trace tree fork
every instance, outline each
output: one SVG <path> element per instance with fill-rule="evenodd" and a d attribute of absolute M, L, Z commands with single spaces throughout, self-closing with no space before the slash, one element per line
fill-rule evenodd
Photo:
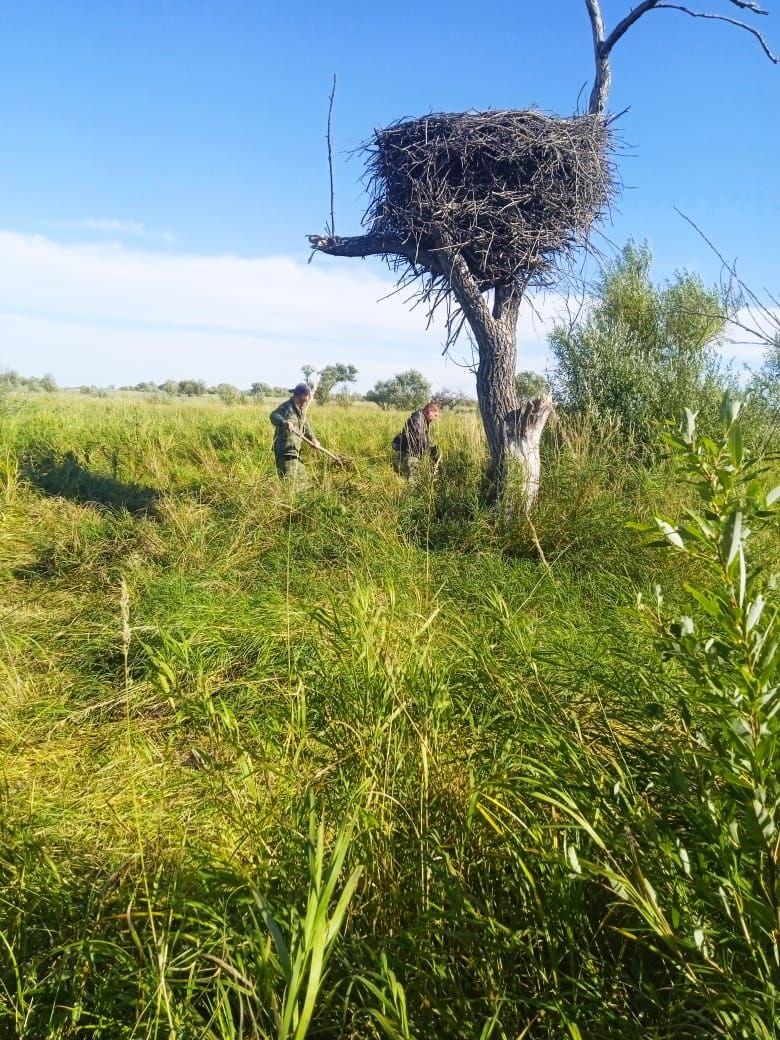
<path fill-rule="evenodd" d="M 681 3 L 672 3 L 667 0 L 641 0 L 607 35 L 601 8 L 601 0 L 585 0 L 592 30 L 595 62 L 595 77 L 589 104 L 590 114 L 605 114 L 612 79 L 611 64 L 611 53 L 618 41 L 644 16 L 653 11 L 670 10 L 685 14 L 693 18 L 721 22 L 750 34 L 756 39 L 767 58 L 774 64 L 780 64 L 780 57 L 773 52 L 763 34 L 749 23 L 722 14 L 699 11 Z M 769 13 L 755 0 L 728 0 L 734 7 L 758 16 L 765 16 Z"/>

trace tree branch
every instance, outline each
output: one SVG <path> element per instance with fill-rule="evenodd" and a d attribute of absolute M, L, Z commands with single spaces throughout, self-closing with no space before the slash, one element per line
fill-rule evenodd
<path fill-rule="evenodd" d="M 762 8 L 753 0 L 730 0 L 730 2 L 739 8 L 744 10 L 748 10 L 759 15 L 767 15 L 768 11 Z"/>
<path fill-rule="evenodd" d="M 605 109 L 611 83 L 611 69 L 608 56 L 603 54 L 603 47 L 605 36 L 604 22 L 599 0 L 585 0 L 592 30 L 595 65 L 595 78 L 589 102 L 589 110 L 591 114 L 601 114 Z"/>
<path fill-rule="evenodd" d="M 386 256 L 395 255 L 409 259 L 408 252 L 401 241 L 393 236 L 372 233 L 365 235 L 344 237 L 331 235 L 307 235 L 312 250 L 322 252 L 332 256 L 365 258 L 369 256 Z"/>
<path fill-rule="evenodd" d="M 329 102 L 326 140 L 327 138 L 330 192 L 330 222 L 329 233 L 335 236 L 334 197 L 334 184 L 332 150 L 332 118 L 336 87 L 336 74 L 334 73 L 333 77 L 332 90 L 329 98 Z"/>
<path fill-rule="evenodd" d="M 596 69 L 593 88 L 590 97 L 589 110 L 591 114 L 604 114 L 611 84 L 610 56 L 615 45 L 636 22 L 649 11 L 665 9 L 676 10 L 695 18 L 721 21 L 746 31 L 757 39 L 767 57 L 775 64 L 780 63 L 780 58 L 773 53 L 763 34 L 748 23 L 722 15 L 695 11 L 685 6 L 656 0 L 642 0 L 606 36 L 600 0 L 585 0 L 592 28 Z M 764 16 L 769 13 L 755 0 L 728 0 L 738 9 Z"/>
<path fill-rule="evenodd" d="M 751 34 L 757 39 L 765 54 L 773 64 L 780 64 L 780 56 L 774 54 L 763 34 L 754 27 L 745 22 L 722 15 L 714 13 L 697 12 L 682 5 L 661 2 L 657 4 L 657 9 L 675 10 L 688 15 L 693 18 L 719 21 L 741 29 Z M 762 14 L 768 13 L 747 4 L 745 0 L 730 0 L 738 6 Z"/>
<path fill-rule="evenodd" d="M 502 320 L 507 306 L 511 301 L 512 295 L 512 286 L 500 285 L 494 289 L 494 297 L 492 313 L 493 318 L 498 321 Z"/>
<path fill-rule="evenodd" d="M 482 332 L 489 335 L 494 325 L 495 320 L 474 276 L 460 253 L 444 247 L 425 252 L 415 251 L 393 236 L 371 233 L 359 236 L 307 235 L 312 250 L 339 257 L 398 256 L 412 264 L 425 266 L 435 275 L 445 279 L 450 286 L 460 307 L 474 329 L 478 339 Z"/>
<path fill-rule="evenodd" d="M 603 43 L 605 36 L 604 22 L 599 0 L 585 0 L 586 5 L 591 23 L 594 41 L 594 46 L 598 47 Z"/>
<path fill-rule="evenodd" d="M 480 289 L 476 279 L 469 269 L 466 261 L 460 253 L 444 248 L 436 250 L 437 263 L 442 275 L 449 282 L 457 301 L 475 333 L 479 345 L 480 334 L 484 332 L 489 335 L 496 321 Z"/>
<path fill-rule="evenodd" d="M 660 0 L 643 0 L 606 36 L 599 0 L 585 0 L 592 25 L 596 66 L 596 74 L 590 100 L 589 111 L 593 114 L 604 112 L 611 84 L 611 68 L 609 59 L 613 48 L 620 38 L 647 12 L 657 6 Z"/>
<path fill-rule="evenodd" d="M 608 56 L 619 39 L 645 14 L 657 6 L 660 0 L 644 0 L 623 19 L 619 22 L 609 34 L 604 42 L 603 49 L 607 56 Z"/>
<path fill-rule="evenodd" d="M 511 330 L 516 329 L 520 306 L 528 283 L 527 279 L 523 286 L 512 285 L 495 287 L 492 317 L 497 321 L 502 323 Z"/>

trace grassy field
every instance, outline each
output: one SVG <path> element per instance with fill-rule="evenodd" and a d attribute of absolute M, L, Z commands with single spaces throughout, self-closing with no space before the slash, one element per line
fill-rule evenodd
<path fill-rule="evenodd" d="M 638 608 L 663 587 L 665 614 L 701 616 L 716 582 L 700 558 L 655 547 L 629 522 L 679 516 L 697 497 L 668 461 L 638 464 L 614 431 L 575 424 L 550 430 L 536 531 L 547 565 L 526 522 L 480 506 L 482 439 L 475 414 L 446 415 L 439 426 L 444 465 L 410 489 L 391 471 L 388 443 L 403 419 L 399 413 L 329 407 L 312 412 L 322 442 L 360 461 L 354 473 L 309 458 L 314 487 L 304 498 L 278 486 L 265 407 L 42 395 L 7 401 L 0 422 L 0 725 L 2 747 L 0 857 L 0 1036 L 27 1038 L 431 1038 L 768 1037 L 777 1035 L 777 887 L 750 836 L 724 837 L 717 812 L 700 814 L 731 782 L 718 774 L 704 791 L 703 741 L 694 689 L 653 611 Z M 759 535 L 755 553 L 768 562 L 780 544 L 775 523 Z M 747 889 L 728 872 L 735 863 L 759 888 Z"/>

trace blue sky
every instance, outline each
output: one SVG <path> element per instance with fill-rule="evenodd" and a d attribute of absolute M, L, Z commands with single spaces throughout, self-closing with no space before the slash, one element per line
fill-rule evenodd
<path fill-rule="evenodd" d="M 593 72 L 590 33 L 583 0 L 518 0 L 485 4 L 367 5 L 350 2 L 274 5 L 248 0 L 18 0 L 3 4 L 0 53 L 0 365 L 35 374 L 49 369 L 64 384 L 192 376 L 237 382 L 290 382 L 303 362 L 351 361 L 361 370 L 363 386 L 414 363 L 438 382 L 469 386 L 470 374 L 440 360 L 440 330 L 426 332 L 421 314 L 408 314 L 400 301 L 377 302 L 391 282 L 379 264 L 318 258 L 308 267 L 304 234 L 322 230 L 328 207 L 325 125 L 331 74 L 338 74 L 335 118 L 337 231 L 357 230 L 363 207 L 359 160 L 347 154 L 379 124 L 431 110 L 531 106 L 569 113 Z M 676 205 L 702 226 L 753 286 L 780 289 L 778 193 L 780 74 L 745 33 L 668 11 L 648 14 L 615 50 L 612 111 L 631 107 L 619 123 L 626 147 L 619 166 L 626 186 L 607 234 L 618 245 L 631 236 L 650 239 L 661 279 L 686 266 L 715 279 L 718 263 L 674 210 Z M 521 367 L 543 367 L 545 323 L 527 314 L 520 329 Z M 780 51 L 780 9 L 759 24 Z M 612 23 L 629 9 L 626 0 L 604 0 L 605 18 Z M 738 13 L 726 0 L 713 0 L 705 10 Z M 549 321 L 559 300 L 540 302 L 541 318 Z"/>

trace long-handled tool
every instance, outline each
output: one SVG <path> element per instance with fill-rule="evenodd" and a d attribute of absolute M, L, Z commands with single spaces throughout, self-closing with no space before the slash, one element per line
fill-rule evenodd
<path fill-rule="evenodd" d="M 353 460 L 335 453 L 316 443 L 297 430 L 292 431 L 304 442 L 316 450 L 320 452 L 342 467 L 347 468 L 356 469 L 356 465 Z"/>

